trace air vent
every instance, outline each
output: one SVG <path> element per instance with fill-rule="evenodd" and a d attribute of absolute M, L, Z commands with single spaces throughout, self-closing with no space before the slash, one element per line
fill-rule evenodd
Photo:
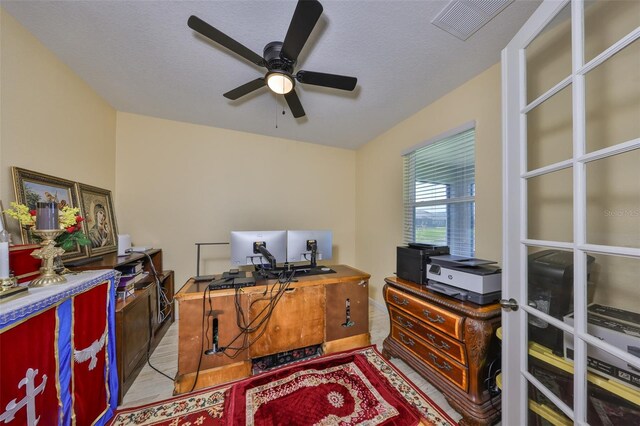
<path fill-rule="evenodd" d="M 511 3 L 514 0 L 469 0 L 459 1 L 453 0 L 432 20 L 433 24 L 447 32 L 464 41 L 492 19 Z"/>

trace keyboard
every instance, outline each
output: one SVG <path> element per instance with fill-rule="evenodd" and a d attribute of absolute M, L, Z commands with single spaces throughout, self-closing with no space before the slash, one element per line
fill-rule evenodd
<path fill-rule="evenodd" d="M 248 278 L 229 278 L 216 280 L 212 281 L 209 285 L 209 290 L 230 289 L 240 288 L 254 286 L 256 285 L 256 280 L 252 277 Z"/>

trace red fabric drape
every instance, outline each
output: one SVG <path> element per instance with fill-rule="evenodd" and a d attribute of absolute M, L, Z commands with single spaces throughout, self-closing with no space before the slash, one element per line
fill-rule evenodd
<path fill-rule="evenodd" d="M 0 333 L 0 345 L 3 354 L 0 360 L 0 420 L 7 421 L 12 415 L 7 411 L 13 411 L 13 420 L 7 423 L 11 425 L 22 425 L 31 424 L 39 418 L 38 425 L 55 425 L 59 423 L 60 413 L 60 404 L 56 387 L 57 374 L 56 345 L 56 307 L 51 308 L 32 317 L 14 327 Z M 18 405 L 12 410 L 6 408 L 13 400 Z M 28 380 L 28 371 L 32 377 Z M 26 394 L 31 391 L 31 396 Z M 24 381 L 20 387 L 20 381 Z"/>
<path fill-rule="evenodd" d="M 107 308 L 108 284 L 104 283 L 74 297 L 73 307 L 73 374 L 74 411 L 77 425 L 90 425 L 108 408 L 108 393 L 105 385 L 106 379 L 107 323 Z"/>

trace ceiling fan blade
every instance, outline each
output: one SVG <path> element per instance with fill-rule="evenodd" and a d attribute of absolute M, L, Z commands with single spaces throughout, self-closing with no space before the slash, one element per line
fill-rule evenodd
<path fill-rule="evenodd" d="M 353 77 L 331 74 L 301 70 L 296 74 L 296 79 L 301 83 L 327 87 L 350 91 L 354 90 L 357 83 L 357 78 Z"/>
<path fill-rule="evenodd" d="M 299 54 L 322 13 L 323 9 L 322 5 L 316 0 L 299 0 L 295 10 L 288 30 L 283 43 L 280 56 L 295 62 Z"/>
<path fill-rule="evenodd" d="M 188 20 L 188 26 L 195 31 L 217 43 L 255 64 L 259 66 L 265 66 L 264 59 L 259 55 L 215 28 L 197 17 L 192 15 Z"/>
<path fill-rule="evenodd" d="M 242 85 L 222 95 L 225 97 L 232 100 L 235 100 L 243 96 L 264 86 L 265 86 L 265 80 L 261 77 L 249 82 Z"/>
<path fill-rule="evenodd" d="M 299 118 L 305 116 L 305 112 L 302 106 L 295 90 L 293 90 L 288 93 L 284 95 L 288 105 L 292 113 L 295 118 Z"/>

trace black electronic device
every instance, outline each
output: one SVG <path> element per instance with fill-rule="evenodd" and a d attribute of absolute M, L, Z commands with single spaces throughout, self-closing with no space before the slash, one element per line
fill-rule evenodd
<path fill-rule="evenodd" d="M 397 246 L 397 260 L 396 275 L 400 278 L 422 284 L 427 284 L 427 266 L 430 262 L 430 256 L 449 254 L 449 246 L 438 246 L 429 244 L 417 243 L 411 243 L 407 246 Z"/>
<path fill-rule="evenodd" d="M 209 355 L 214 354 L 219 351 L 218 350 L 218 331 L 219 321 L 217 317 L 214 317 L 212 321 L 212 348 L 210 349 L 205 350 L 205 355 Z"/>
<path fill-rule="evenodd" d="M 252 277 L 241 277 L 235 278 L 229 277 L 211 281 L 208 286 L 209 290 L 233 289 L 238 288 L 248 287 L 255 286 L 256 282 L 255 278 L 251 276 Z"/>
<path fill-rule="evenodd" d="M 215 275 L 200 275 L 193 277 L 193 278 L 195 282 L 210 281 L 214 279 L 215 277 Z"/>
<path fill-rule="evenodd" d="M 316 357 L 322 355 L 322 345 L 319 344 L 291 350 L 261 357 L 252 360 L 252 374 L 257 374 L 271 369 L 277 367 L 294 362 Z"/>
<path fill-rule="evenodd" d="M 573 298 L 573 279 L 574 275 L 573 264 L 573 252 L 561 250 L 551 249 L 533 253 L 528 256 L 528 303 L 536 309 L 562 321 L 564 316 L 572 312 L 573 308 L 572 302 Z M 553 327 L 541 319 L 530 316 L 528 328 L 529 332 L 529 340 L 546 346 L 556 354 L 562 357 L 563 347 L 563 331 Z M 595 258 L 587 255 L 587 277 L 591 271 Z"/>

